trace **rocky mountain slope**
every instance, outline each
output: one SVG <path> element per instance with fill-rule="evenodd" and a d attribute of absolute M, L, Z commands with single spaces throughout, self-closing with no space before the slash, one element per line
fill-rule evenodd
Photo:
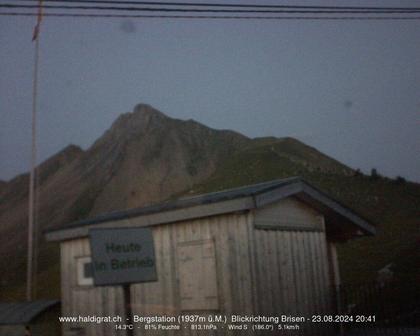
<path fill-rule="evenodd" d="M 42 230 L 101 213 L 141 206 L 187 193 L 199 193 L 295 175 L 301 175 L 376 221 L 382 230 L 378 237 L 351 243 L 341 251 L 341 257 L 346 260 L 347 269 L 342 271 L 348 281 L 357 280 L 350 268 L 356 267 L 358 274 L 357 279 L 373 279 L 377 270 L 392 261 L 393 256 L 413 250 L 419 222 L 420 196 L 420 187 L 416 184 L 363 175 L 314 149 L 292 138 L 266 138 L 250 139 L 234 131 L 215 130 L 191 120 L 185 121 L 170 118 L 148 105 L 140 104 L 132 112 L 121 115 L 104 135 L 85 151 L 75 146 L 69 146 L 40 165 L 37 170 L 37 209 L 36 216 L 40 240 L 38 260 L 37 295 L 41 297 L 59 297 L 58 245 L 46 244 L 40 234 Z M 0 184 L 0 269 L 2 273 L 0 284 L 0 299 L 23 298 L 23 288 L 25 273 L 28 173 Z M 380 253 L 385 248 L 389 253 Z M 365 254 L 370 254 L 371 258 L 366 258 Z"/>
<path fill-rule="evenodd" d="M 214 171 L 217 164 L 251 139 L 234 132 L 214 130 L 193 121 L 183 121 L 170 118 L 148 105 L 140 104 L 132 112 L 121 115 L 104 135 L 97 140 L 88 150 L 84 151 L 75 146 L 70 146 L 41 164 L 37 169 L 36 218 L 38 225 L 38 236 L 42 230 L 86 217 L 114 210 L 141 206 L 162 200 L 208 178 Z M 26 236 L 29 175 L 23 174 L 6 183 L 0 190 L 0 256 L 0 270 L 9 270 L 1 279 L 0 295 L 7 295 L 14 292 L 9 289 L 24 281 L 25 271 Z M 58 255 L 56 246 L 41 243 L 38 268 L 42 279 L 49 277 L 51 273 L 56 274 Z M 17 261 L 10 266 L 10 258 Z"/>

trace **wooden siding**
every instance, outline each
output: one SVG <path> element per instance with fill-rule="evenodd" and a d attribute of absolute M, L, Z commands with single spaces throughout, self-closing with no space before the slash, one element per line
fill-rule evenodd
<path fill-rule="evenodd" d="M 288 315 L 309 317 L 313 314 L 330 313 L 331 303 L 330 291 L 332 283 L 323 218 L 320 214 L 295 199 L 286 199 L 269 208 L 253 211 L 227 214 L 168 224 L 152 226 L 154 240 L 158 281 L 131 285 L 132 310 L 134 315 L 145 316 L 163 315 L 174 316 L 193 313 L 207 315 L 211 313 L 227 315 L 262 315 L 273 316 Z M 61 245 L 62 279 L 62 304 L 64 316 L 93 315 L 119 315 L 123 317 L 123 293 L 120 287 L 77 286 L 76 258 L 90 255 L 89 241 L 87 238 L 63 241 Z M 217 300 L 212 300 L 211 303 L 201 302 L 203 310 L 196 311 L 182 310 L 181 276 L 187 276 L 186 270 L 179 266 L 179 256 L 182 247 L 191 244 L 198 244 L 204 241 L 210 241 L 214 243 L 215 265 L 215 275 L 209 275 L 206 280 L 216 279 L 217 284 L 209 284 L 211 293 L 217 292 Z M 106 335 L 124 335 L 109 324 L 94 325 L 90 324 L 81 325 L 86 331 L 87 336 Z M 165 333 L 165 335 L 236 335 L 238 331 L 227 332 L 226 327 L 216 332 L 183 330 Z M 314 328 L 318 325 L 300 324 L 302 330 L 275 334 L 328 335 L 328 331 Z M 272 222 L 268 228 L 259 226 L 258 221 L 269 218 Z M 134 335 L 148 335 L 149 331 L 137 329 Z M 126 221 L 132 227 L 136 225 L 136 219 L 132 218 Z M 275 223 L 276 216 L 281 219 L 281 226 Z M 69 331 L 70 325 L 64 324 L 64 329 Z M 193 271 L 189 276 L 197 278 Z M 302 231 L 302 226 L 311 229 Z M 156 330 L 149 333 L 156 335 Z M 241 330 L 240 335 L 247 334 Z M 113 223 L 107 223 L 108 228 Z M 122 226 L 121 220 L 117 225 Z M 211 310 L 218 306 L 218 310 Z"/>
<path fill-rule="evenodd" d="M 330 313 L 331 303 L 329 270 L 327 257 L 325 232 L 305 232 L 270 230 L 255 230 L 254 253 L 254 264 L 256 276 L 255 290 L 257 295 L 256 310 L 264 315 L 285 315 L 309 317 L 313 315 Z M 325 331 L 317 330 L 316 325 L 306 323 L 300 325 L 299 335 L 326 335 Z"/>
<path fill-rule="evenodd" d="M 292 198 L 288 198 L 269 205 L 261 209 L 255 210 L 255 226 L 258 228 L 290 230 L 316 230 L 320 231 L 324 230 L 323 223 L 323 215 L 301 202 Z"/>
<path fill-rule="evenodd" d="M 196 311 L 197 314 L 219 313 L 224 314 L 252 314 L 252 298 L 251 269 L 248 243 L 249 214 L 230 214 L 223 216 L 218 216 L 182 222 L 172 225 L 162 225 L 153 227 L 158 281 L 131 285 L 131 291 L 132 309 L 134 314 L 141 316 L 165 315 L 169 316 L 192 312 L 182 312 L 179 286 L 180 276 L 176 258 L 178 247 L 188 242 L 204 240 L 210 240 L 214 241 L 216 257 L 216 269 L 219 311 Z M 86 238 L 66 241 L 61 244 L 62 257 L 62 290 L 63 316 L 94 315 L 112 315 L 117 314 L 123 316 L 122 290 L 118 287 L 106 287 L 78 286 L 76 275 L 76 258 L 90 255 L 89 240 Z M 121 331 L 116 332 L 112 325 L 103 325 L 79 324 L 86 329 L 86 335 L 122 335 Z M 198 333 L 184 329 L 182 335 L 194 335 Z M 135 335 L 148 335 L 147 331 L 139 330 Z M 69 330 L 70 325 L 64 325 L 65 330 Z M 217 334 L 226 334 L 223 330 Z"/>
<path fill-rule="evenodd" d="M 77 283 L 77 268 L 76 259 L 85 256 L 90 256 L 90 249 L 88 239 L 79 239 L 61 243 L 61 276 L 62 316 L 90 316 L 94 315 L 98 316 L 119 315 L 124 317 L 123 310 L 123 303 L 122 288 L 118 287 L 105 287 L 79 286 Z M 63 334 L 75 335 L 70 331 L 75 328 L 80 328 L 86 331 L 85 335 L 99 336 L 100 335 L 116 335 L 114 324 L 70 323 L 63 323 Z"/>
<path fill-rule="evenodd" d="M 256 310 L 265 315 L 285 315 L 310 317 L 314 315 L 323 315 L 331 312 L 331 276 L 328 255 L 326 235 L 324 227 L 323 216 L 299 201 L 289 198 L 265 208 L 256 211 L 252 241 L 253 249 L 252 261 L 255 272 L 255 280 L 254 289 L 257 295 Z M 310 323 L 300 324 L 300 331 L 292 330 L 277 333 L 286 335 L 299 333 L 299 335 L 329 335 L 328 326 Z"/>

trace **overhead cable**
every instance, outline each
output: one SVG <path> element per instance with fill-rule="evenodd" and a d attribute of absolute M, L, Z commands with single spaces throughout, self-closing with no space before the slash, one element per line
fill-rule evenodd
<path fill-rule="evenodd" d="M 155 7 L 150 7 L 104 6 L 100 6 L 58 5 L 48 5 L 44 4 L 43 9 L 62 10 L 87 10 L 110 11 L 159 12 L 170 12 L 193 13 L 229 13 L 233 14 L 237 13 L 241 14 L 245 13 L 250 14 L 258 14 L 262 13 L 267 14 L 278 14 L 282 13 L 289 14 L 358 14 L 401 14 L 420 13 L 420 9 L 402 10 L 378 10 L 374 11 L 356 10 L 331 10 L 293 9 L 215 9 L 179 8 Z M 0 8 L 13 9 L 34 9 L 38 8 L 38 5 L 17 4 L 5 3 L 7 4 L 0 4 Z"/>
<path fill-rule="evenodd" d="M 230 20 L 307 20 L 367 20 L 375 20 L 379 21 L 384 20 L 394 21 L 399 20 L 420 20 L 420 16 L 241 16 L 211 15 L 153 15 L 113 14 L 104 14 L 64 13 L 44 13 L 43 16 L 48 17 L 88 18 L 129 18 L 138 19 L 142 18 L 147 19 L 187 19 Z M 38 15 L 35 13 L 11 12 L 0 12 L 0 16 L 30 17 Z"/>
<path fill-rule="evenodd" d="M 289 9 L 308 9 L 331 10 L 356 10 L 375 11 L 382 10 L 384 11 L 405 10 L 409 11 L 414 10 L 420 10 L 420 7 L 394 7 L 372 6 L 328 6 L 314 5 L 310 6 L 304 5 L 286 5 L 252 4 L 224 3 L 204 3 L 182 2 L 172 2 L 150 1 L 129 1 L 121 0 L 123 1 L 90 0 L 44 0 L 45 3 L 65 3 L 94 4 L 119 5 L 141 5 L 164 6 L 173 6 L 196 7 L 220 7 L 243 8 L 266 8 Z M 39 0 L 13 0 L 16 2 L 36 2 Z"/>

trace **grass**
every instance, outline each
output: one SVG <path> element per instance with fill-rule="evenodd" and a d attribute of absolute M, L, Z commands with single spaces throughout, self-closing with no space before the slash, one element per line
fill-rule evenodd
<path fill-rule="evenodd" d="M 212 177 L 200 185 L 194 186 L 191 192 L 196 194 L 214 191 L 286 177 L 299 175 L 377 224 L 378 234 L 374 237 L 367 237 L 347 242 L 339 247 L 339 255 L 342 278 L 345 283 L 353 283 L 374 281 L 378 275 L 378 271 L 391 262 L 397 277 L 411 279 L 420 278 L 420 269 L 408 260 L 417 260 L 419 256 L 420 198 L 420 185 L 412 183 L 380 177 L 373 178 L 362 174 L 349 174 L 349 169 L 332 161 L 327 170 L 327 161 L 322 154 L 312 151 L 310 155 L 302 152 L 311 148 L 296 149 L 295 142 L 289 151 L 286 143 L 278 144 L 266 140 L 259 146 L 250 147 L 234 155 L 220 166 Z"/>

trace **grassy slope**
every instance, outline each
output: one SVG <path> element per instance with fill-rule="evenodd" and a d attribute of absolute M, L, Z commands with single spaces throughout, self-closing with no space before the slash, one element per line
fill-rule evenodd
<path fill-rule="evenodd" d="M 302 176 L 310 182 L 365 216 L 377 224 L 378 232 L 377 236 L 354 240 L 340 246 L 339 254 L 342 276 L 345 283 L 353 283 L 371 281 L 376 278 L 378 270 L 392 262 L 396 264 L 395 271 L 398 277 L 403 277 L 411 281 L 419 279 L 420 270 L 414 266 L 419 257 L 420 197 L 420 185 L 412 183 L 399 183 L 394 180 L 383 178 L 374 178 L 362 175 L 356 175 L 351 173 L 338 163 L 332 162 L 320 153 L 317 155 L 311 148 L 295 142 L 289 143 L 279 142 L 265 139 L 254 146 L 249 147 L 238 153 L 222 164 L 217 171 L 209 180 L 202 184 L 194 187 L 190 193 L 202 193 L 296 175 Z"/>

